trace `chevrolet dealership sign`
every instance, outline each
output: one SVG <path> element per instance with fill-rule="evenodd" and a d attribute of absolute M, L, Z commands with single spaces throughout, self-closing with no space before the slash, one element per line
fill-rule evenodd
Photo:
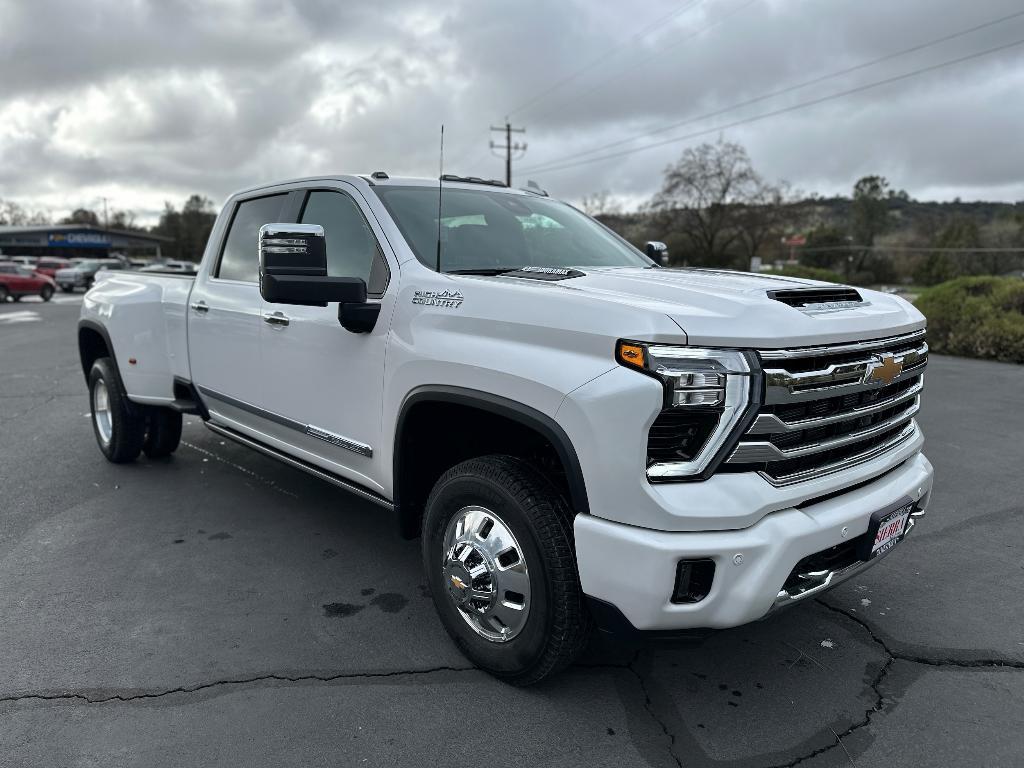
<path fill-rule="evenodd" d="M 99 248 L 110 248 L 112 239 L 106 234 L 101 232 L 87 231 L 79 232 L 51 232 L 48 236 L 48 245 L 56 247 Z"/>

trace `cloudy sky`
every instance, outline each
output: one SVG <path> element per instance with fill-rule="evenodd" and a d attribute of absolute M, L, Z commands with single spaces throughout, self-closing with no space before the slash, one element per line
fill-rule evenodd
<path fill-rule="evenodd" d="M 604 189 L 633 206 L 656 190 L 663 169 L 686 147 L 721 136 L 744 144 L 762 175 L 825 194 L 847 191 L 861 174 L 881 173 L 919 199 L 1024 200 L 1024 9 L 1019 0 L 687 0 L 536 0 L 428 2 L 413 0 L 209 0 L 0 0 L 0 197 L 60 215 L 75 206 L 101 207 L 101 195 L 148 223 L 167 201 L 199 191 L 220 203 L 231 190 L 265 181 L 334 171 L 436 175 L 439 125 L 446 124 L 446 171 L 500 178 L 504 164 L 488 150 L 489 126 L 505 122 L 526 127 L 527 152 L 517 163 L 516 183 L 534 179 L 558 196 L 574 200 Z M 869 85 L 958 59 L 966 60 L 876 87 Z M 1013 13 L 1018 16 L 960 35 Z"/>

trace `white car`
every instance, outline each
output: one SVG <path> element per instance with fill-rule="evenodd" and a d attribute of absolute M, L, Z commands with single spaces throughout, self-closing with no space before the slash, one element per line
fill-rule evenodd
<path fill-rule="evenodd" d="M 714 270 L 666 269 L 591 218 L 545 195 L 462 179 L 440 182 L 379 174 L 294 180 L 232 194 L 215 223 L 197 277 L 105 272 L 85 297 L 78 333 L 98 447 L 114 463 L 167 455 L 178 446 L 182 413 L 199 414 L 211 430 L 350 491 L 395 516 L 402 536 L 421 536 L 424 571 L 439 614 L 453 640 L 475 664 L 517 685 L 535 682 L 573 661 L 594 624 L 642 634 L 732 628 L 813 596 L 879 561 L 898 546 L 928 504 L 933 477 L 916 420 L 928 352 L 923 315 L 897 296 L 806 280 Z"/>

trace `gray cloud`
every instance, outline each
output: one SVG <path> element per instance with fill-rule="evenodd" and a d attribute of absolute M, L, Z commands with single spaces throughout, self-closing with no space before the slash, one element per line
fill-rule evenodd
<path fill-rule="evenodd" d="M 603 188 L 636 203 L 655 191 L 663 168 L 689 144 L 723 135 L 746 144 L 759 171 L 808 191 L 846 192 L 859 175 L 879 172 L 915 196 L 1024 198 L 1019 142 L 1024 124 L 1024 46 L 787 114 L 718 131 L 721 125 L 1024 38 L 1024 17 L 842 77 L 617 148 L 705 130 L 707 136 L 555 172 L 541 169 L 569 155 L 720 109 L 782 87 L 863 62 L 1021 10 L 1016 0 L 964 3 L 953 0 L 833 0 L 717 0 L 607 4 L 538 0 L 504 3 L 463 0 L 443 5 L 407 0 L 379 3 L 247 0 L 76 3 L 72 0 L 0 1 L 0 197 L 58 209 L 90 204 L 103 194 L 116 205 L 150 215 L 195 190 L 219 200 L 233 189 L 265 180 L 323 172 L 375 170 L 426 175 L 436 174 L 438 125 L 444 121 L 451 170 L 500 177 L 503 164 L 488 151 L 489 128 L 507 115 L 527 128 L 528 153 L 518 166 L 559 195 L 575 199 Z M 569 75 L 569 83 L 537 98 Z"/>

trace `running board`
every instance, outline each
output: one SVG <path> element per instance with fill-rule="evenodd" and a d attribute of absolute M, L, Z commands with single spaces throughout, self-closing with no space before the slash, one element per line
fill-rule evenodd
<path fill-rule="evenodd" d="M 208 421 L 204 424 L 212 431 L 222 436 L 232 440 L 332 484 L 366 500 L 370 501 L 390 511 L 394 511 L 394 504 L 379 494 L 314 465 L 285 453 L 275 448 L 226 427 Z"/>

